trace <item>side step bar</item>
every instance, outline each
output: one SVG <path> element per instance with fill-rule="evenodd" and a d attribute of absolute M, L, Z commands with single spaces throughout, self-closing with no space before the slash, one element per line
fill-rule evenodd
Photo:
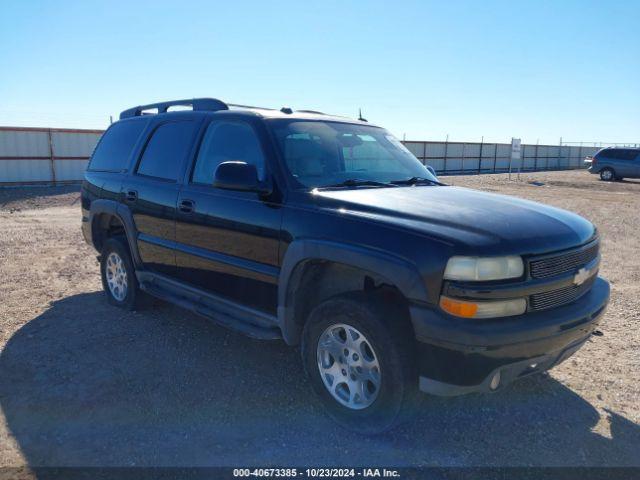
<path fill-rule="evenodd" d="M 281 332 L 277 325 L 276 317 L 205 292 L 194 287 L 188 286 L 162 275 L 144 271 L 135 271 L 142 290 L 156 297 L 206 317 L 227 328 L 256 339 L 269 340 L 282 339 Z"/>

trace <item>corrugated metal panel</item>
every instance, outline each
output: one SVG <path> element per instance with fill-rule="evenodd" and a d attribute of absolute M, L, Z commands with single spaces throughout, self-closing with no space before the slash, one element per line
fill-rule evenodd
<path fill-rule="evenodd" d="M 428 158 L 432 157 L 433 158 L 444 158 L 445 152 L 445 143 L 426 143 L 426 157 Z"/>
<path fill-rule="evenodd" d="M 511 145 L 502 144 L 498 144 L 497 149 L 497 157 L 510 157 L 511 153 Z"/>
<path fill-rule="evenodd" d="M 477 157 L 475 158 L 465 158 L 464 161 L 464 169 L 466 170 L 473 171 L 477 171 L 479 166 L 479 158 Z"/>
<path fill-rule="evenodd" d="M 0 130 L 0 157 L 45 157 L 49 156 L 49 141 L 47 132 L 31 131 L 4 131 Z"/>
<path fill-rule="evenodd" d="M 59 157 L 89 157 L 92 153 L 101 135 L 93 133 L 86 134 L 78 133 L 52 132 L 52 140 L 54 156 Z"/>
<path fill-rule="evenodd" d="M 447 157 L 462 157 L 463 151 L 463 145 L 458 143 L 449 143 L 447 147 Z"/>
<path fill-rule="evenodd" d="M 444 168 L 444 159 L 429 159 L 426 161 L 426 165 L 428 165 L 435 169 L 437 173 L 438 172 L 442 171 Z"/>
<path fill-rule="evenodd" d="M 463 148 L 465 158 L 466 157 L 474 157 L 478 158 L 480 155 L 480 147 L 481 147 L 479 143 L 466 143 Z M 484 151 L 484 144 L 482 147 Z"/>
<path fill-rule="evenodd" d="M 88 163 L 88 160 L 56 160 L 54 161 L 56 176 L 56 181 L 73 181 L 82 179 Z"/>
<path fill-rule="evenodd" d="M 20 159 L 22 160 L 4 160 L 0 161 L 0 183 L 37 182 L 48 181 L 52 180 L 51 164 L 50 160 Z"/>
<path fill-rule="evenodd" d="M 101 135 L 101 131 L 95 131 L 43 129 L 12 127 L 0 127 L 0 183 L 20 183 L 66 181 L 81 181 L 89 157 Z"/>
<path fill-rule="evenodd" d="M 462 158 L 449 158 L 449 156 L 446 160 L 446 171 L 460 171 L 462 168 L 463 163 L 462 162 Z"/>
<path fill-rule="evenodd" d="M 496 144 L 485 144 L 483 148 L 482 154 L 483 158 L 493 158 L 495 155 L 495 153 L 497 146 Z"/>
<path fill-rule="evenodd" d="M 404 142 L 405 147 L 414 155 L 419 158 L 423 157 L 424 151 L 424 142 Z"/>

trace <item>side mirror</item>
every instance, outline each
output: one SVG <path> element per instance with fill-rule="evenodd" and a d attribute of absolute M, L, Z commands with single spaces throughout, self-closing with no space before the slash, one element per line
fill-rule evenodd
<path fill-rule="evenodd" d="M 240 161 L 228 161 L 219 164 L 215 172 L 213 186 L 222 189 L 242 191 L 253 191 L 261 193 L 267 193 L 258 178 L 258 173 L 255 165 Z"/>
<path fill-rule="evenodd" d="M 436 172 L 434 168 L 428 165 L 426 167 L 429 172 L 437 179 L 438 178 Z"/>

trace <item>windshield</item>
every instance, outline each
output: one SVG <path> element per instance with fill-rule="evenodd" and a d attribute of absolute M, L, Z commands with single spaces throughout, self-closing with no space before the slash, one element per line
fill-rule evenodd
<path fill-rule="evenodd" d="M 435 177 L 427 169 L 402 143 L 382 128 L 335 122 L 301 121 L 275 121 L 271 123 L 281 151 L 290 174 L 300 186 L 310 188 L 331 186 L 354 180 L 385 183 L 420 178 L 436 181 Z"/>

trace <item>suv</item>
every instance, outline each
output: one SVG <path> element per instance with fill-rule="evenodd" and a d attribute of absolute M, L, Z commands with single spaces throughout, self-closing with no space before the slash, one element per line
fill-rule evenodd
<path fill-rule="evenodd" d="M 588 171 L 593 174 L 599 174 L 601 179 L 605 181 L 621 180 L 624 178 L 640 178 L 640 148 L 627 148 L 610 147 L 599 150 L 591 159 L 584 160 L 589 166 Z"/>
<path fill-rule="evenodd" d="M 445 396 L 498 390 L 520 377 L 550 369 L 577 351 L 590 336 L 609 302 L 609 284 L 597 275 L 600 260 L 598 231 L 590 222 L 572 213 L 525 200 L 444 185 L 388 131 L 365 122 L 308 111 L 277 110 L 229 105 L 214 98 L 150 104 L 129 109 L 107 130 L 94 151 L 82 187 L 82 229 L 86 240 L 98 250 L 103 284 L 109 303 L 131 310 L 143 291 L 201 314 L 229 328 L 259 339 L 282 339 L 290 346 L 299 345 L 309 381 L 332 417 L 345 426 L 363 433 L 377 433 L 392 427 L 408 411 L 417 390 Z M 187 111 L 169 111 L 175 106 L 192 107 Z"/>

